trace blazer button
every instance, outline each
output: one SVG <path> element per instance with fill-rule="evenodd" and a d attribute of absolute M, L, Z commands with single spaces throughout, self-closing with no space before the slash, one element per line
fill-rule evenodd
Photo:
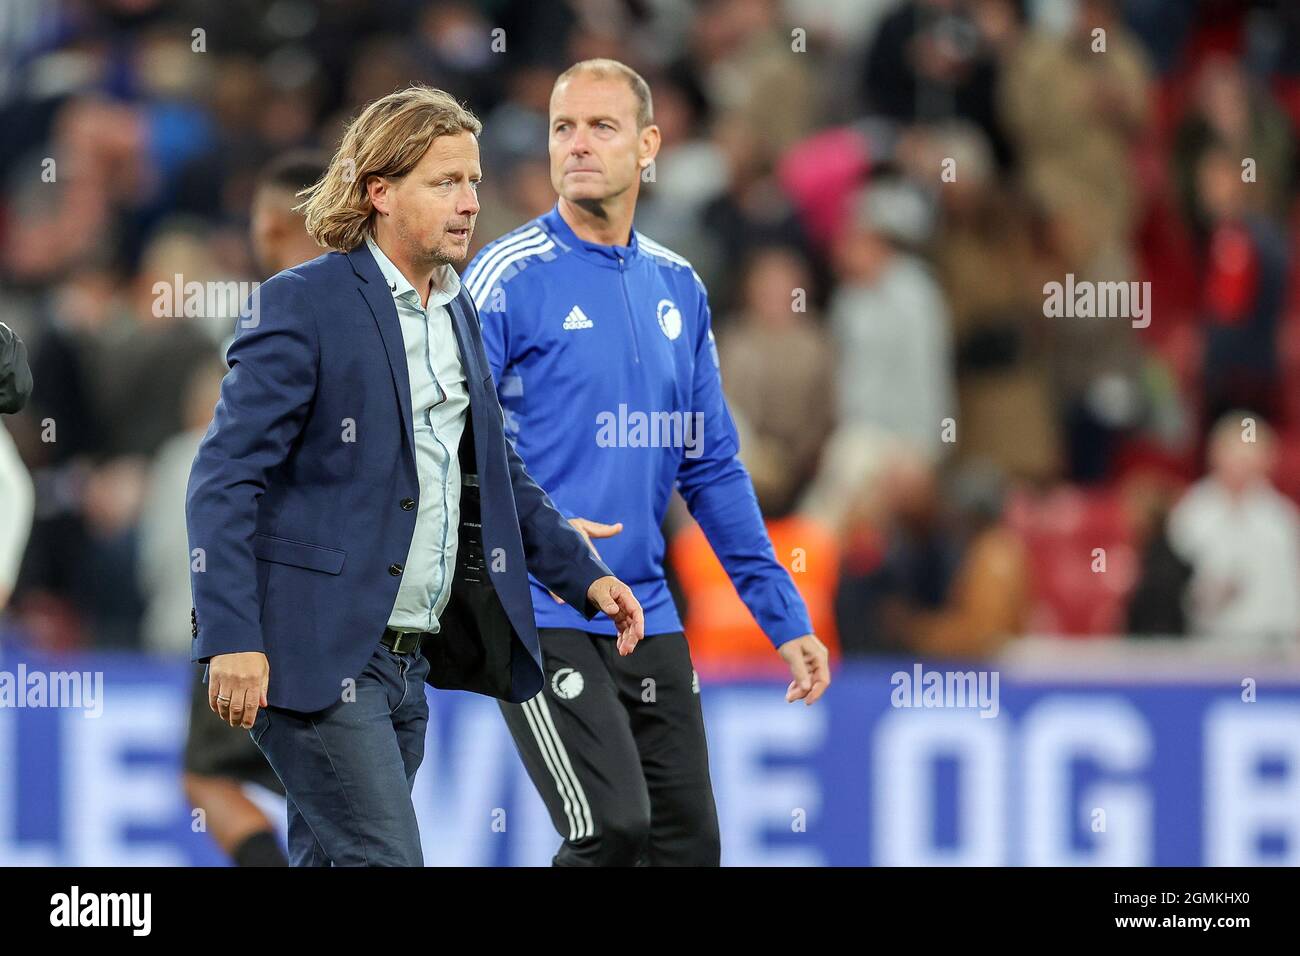
<path fill-rule="evenodd" d="M 409 497 L 405 497 L 400 502 L 400 507 L 405 511 L 410 511 L 414 509 L 415 505 L 415 501 Z"/>
<path fill-rule="evenodd" d="M 391 576 L 400 576 L 403 571 L 403 564 L 393 563 L 395 564 L 390 565 L 388 570 Z"/>

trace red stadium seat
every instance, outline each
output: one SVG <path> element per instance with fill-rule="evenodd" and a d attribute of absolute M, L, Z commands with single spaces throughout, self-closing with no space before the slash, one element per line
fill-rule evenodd
<path fill-rule="evenodd" d="M 1030 553 L 1034 605 L 1030 623 L 1030 630 L 1076 636 L 1098 636 L 1119 633 L 1123 628 L 1125 601 L 1134 584 L 1138 568 L 1132 537 L 1118 494 L 1111 490 L 1094 491 L 1062 486 L 1038 498 L 1022 493 L 1013 499 L 1008 515 L 1011 526 L 1021 535 Z"/>

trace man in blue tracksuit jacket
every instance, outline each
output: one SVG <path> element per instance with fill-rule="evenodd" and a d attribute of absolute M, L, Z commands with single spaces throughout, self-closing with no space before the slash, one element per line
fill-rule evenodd
<path fill-rule="evenodd" d="M 542 692 L 529 702 L 501 704 L 520 753 L 564 840 L 556 865 L 718 864 L 720 849 L 697 679 L 665 576 L 661 526 L 675 483 L 751 612 L 792 669 L 788 700 L 816 701 L 830 681 L 826 648 L 813 634 L 806 607 L 770 544 L 747 472 L 737 458 L 738 437 L 723 395 L 705 288 L 687 261 L 631 228 L 639 182 L 659 147 L 648 87 L 637 73 L 613 60 L 578 63 L 559 77 L 552 94 L 549 141 L 557 207 L 483 248 L 466 271 L 465 284 L 480 315 L 485 347 L 505 416 L 507 434 L 534 477 L 573 525 L 599 543 L 600 558 L 636 592 L 644 609 L 646 640 L 633 658 L 616 655 L 607 622 L 586 619 L 531 580 L 546 680 Z"/>

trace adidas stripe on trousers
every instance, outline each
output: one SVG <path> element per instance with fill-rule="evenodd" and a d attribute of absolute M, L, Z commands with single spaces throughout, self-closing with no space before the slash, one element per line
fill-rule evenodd
<path fill-rule="evenodd" d="M 539 636 L 544 659 L 545 687 L 535 698 L 522 704 L 499 703 L 519 754 L 563 841 L 552 863 L 558 866 L 680 865 L 717 866 L 720 860 L 719 833 L 698 684 L 682 632 L 646 636 L 628 658 L 618 656 L 614 638 L 568 629 L 540 629 Z"/>

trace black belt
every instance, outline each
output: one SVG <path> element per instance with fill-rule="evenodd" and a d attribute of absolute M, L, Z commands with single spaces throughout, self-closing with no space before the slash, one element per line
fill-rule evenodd
<path fill-rule="evenodd" d="M 380 643 L 395 653 L 409 653 L 419 649 L 427 632 L 403 632 L 386 626 Z"/>

